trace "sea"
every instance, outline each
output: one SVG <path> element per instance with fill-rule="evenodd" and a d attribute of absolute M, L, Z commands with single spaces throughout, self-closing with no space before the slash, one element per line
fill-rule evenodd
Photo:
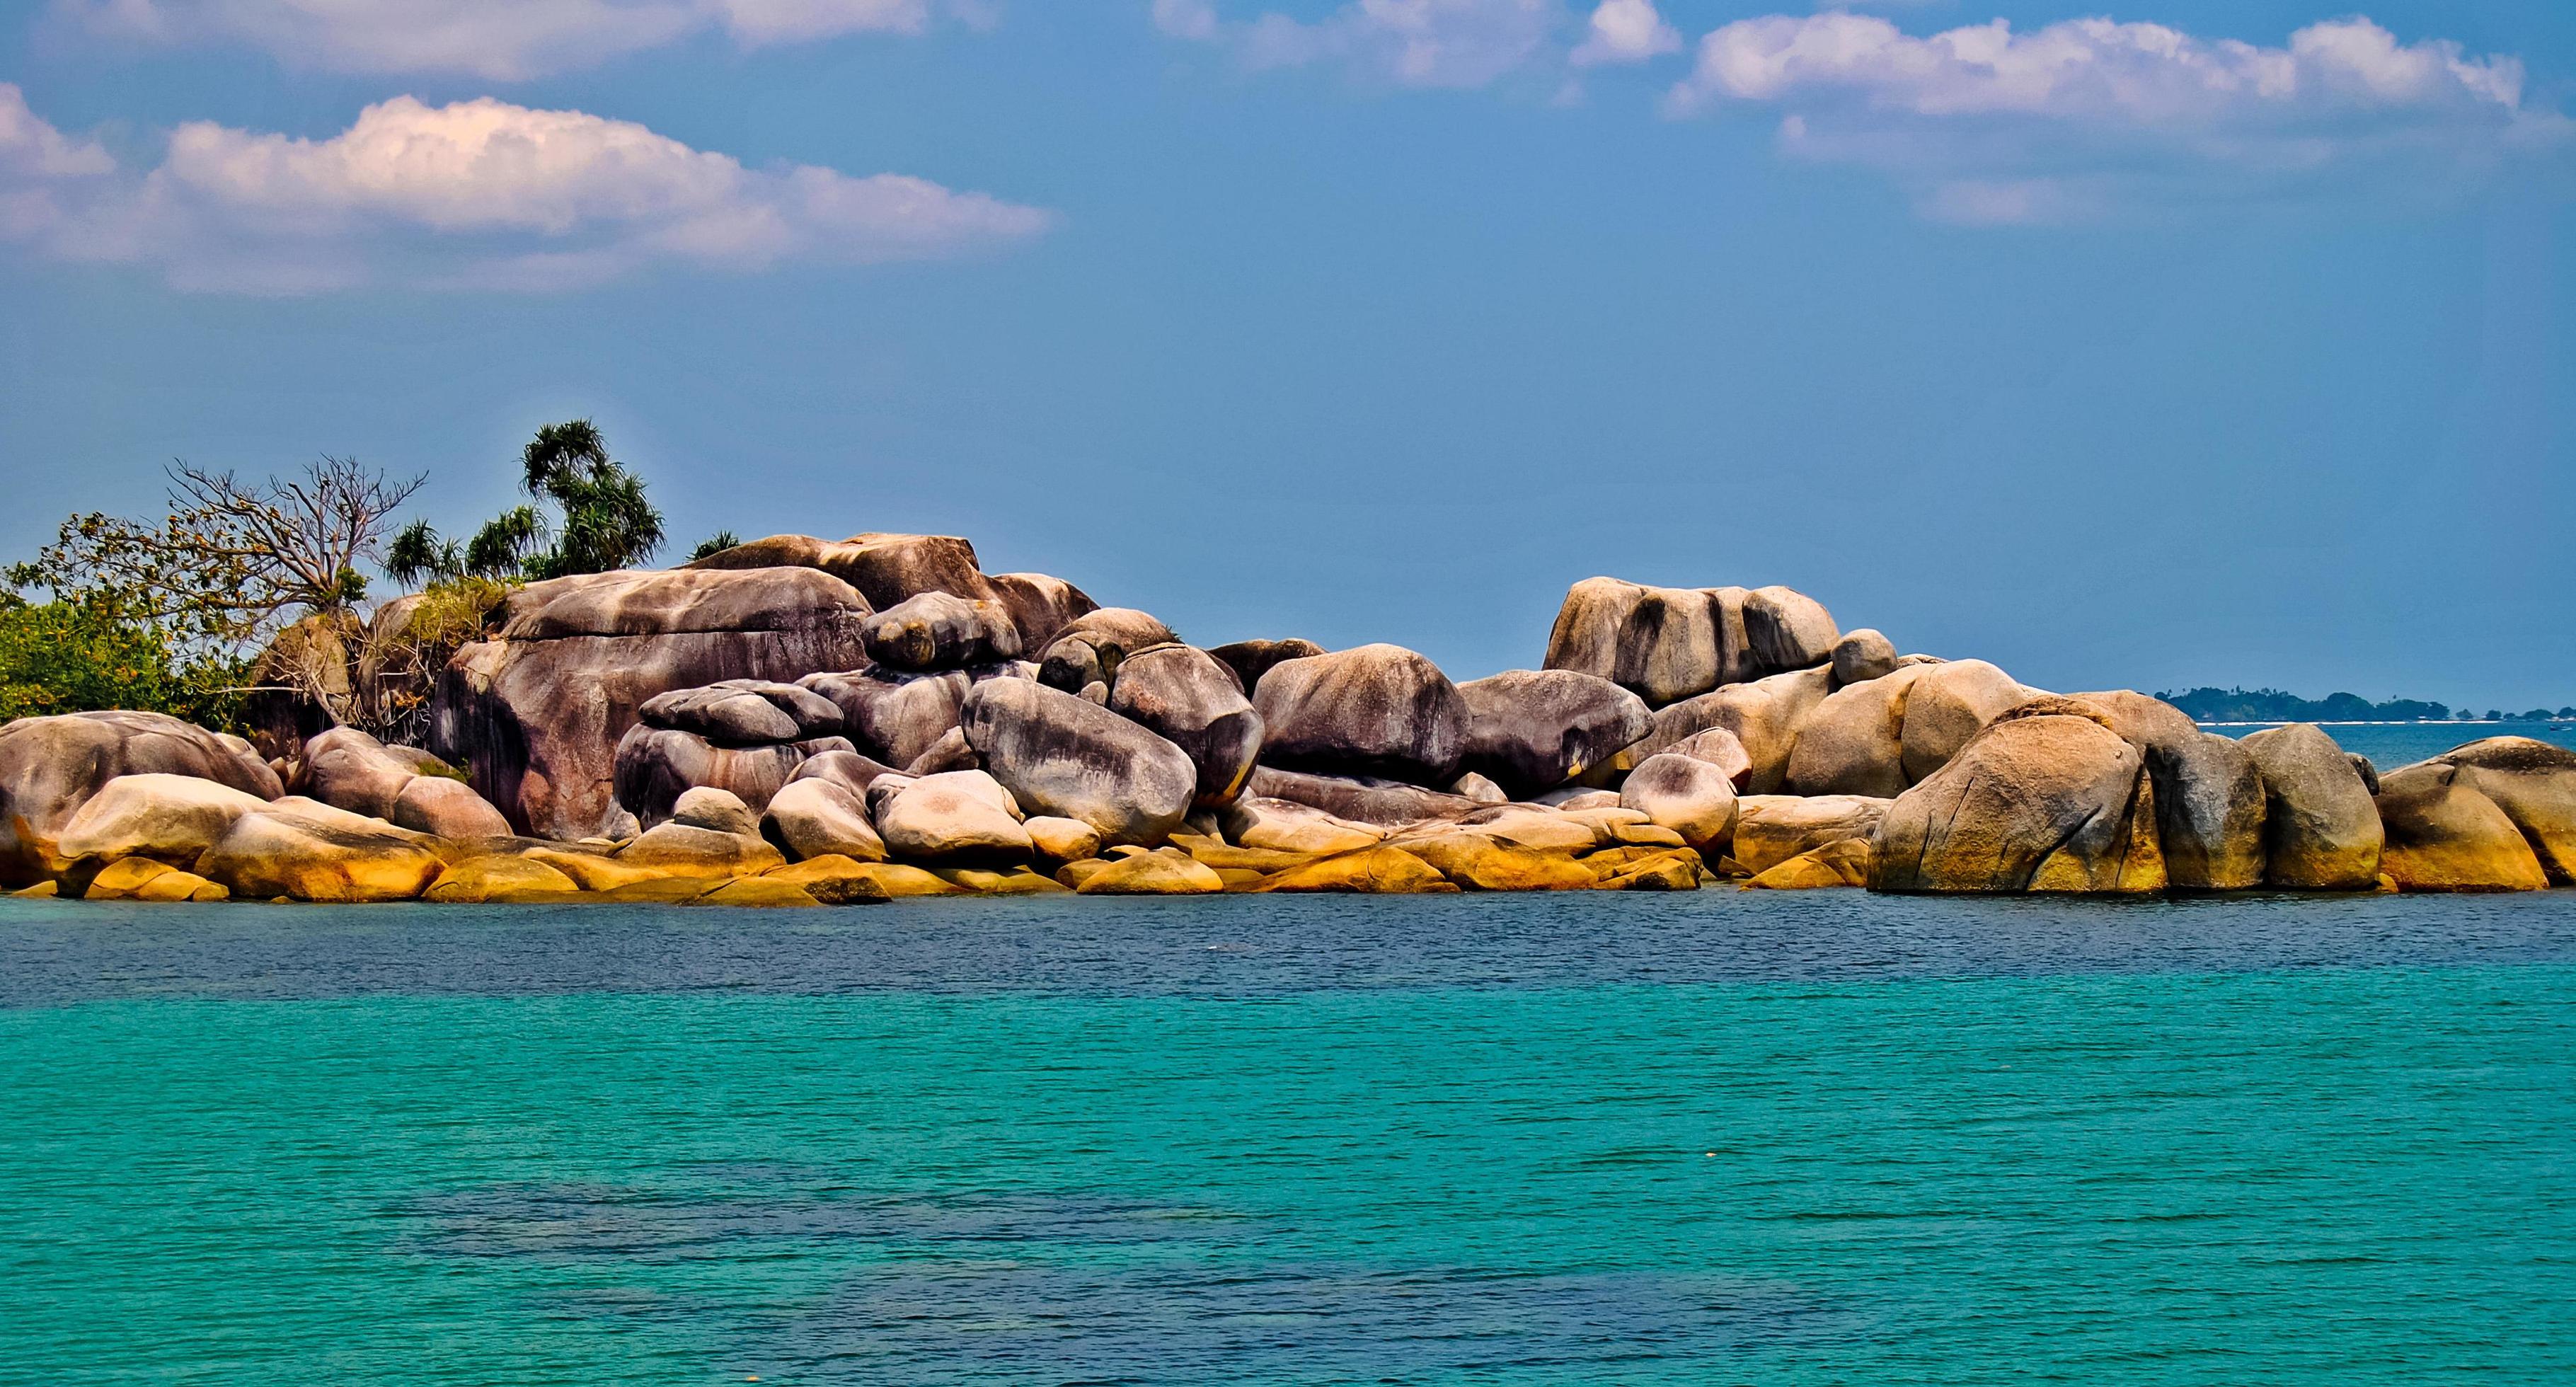
<path fill-rule="evenodd" d="M 808 911 L 576 908 L 167 906 L 0 900 L 0 1383 L 482 1384 L 953 1383 L 2535 1384 L 2576 1382 L 2576 896 L 1949 900 L 1709 890 L 1670 895 L 971 900 Z M 2387 768 L 2414 757 L 2329 728 Z"/>

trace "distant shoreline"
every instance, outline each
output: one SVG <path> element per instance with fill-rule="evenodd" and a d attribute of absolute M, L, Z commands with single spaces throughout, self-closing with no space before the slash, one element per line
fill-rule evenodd
<path fill-rule="evenodd" d="M 2202 720 L 2195 724 L 2204 728 L 2281 726 L 2305 720 L 2319 726 L 2554 726 L 2571 720 L 2561 719 L 2474 719 L 2453 718 L 2449 719 L 2284 719 Z"/>

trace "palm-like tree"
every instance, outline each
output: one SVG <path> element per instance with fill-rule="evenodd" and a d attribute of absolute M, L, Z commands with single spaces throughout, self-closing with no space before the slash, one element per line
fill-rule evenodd
<path fill-rule="evenodd" d="M 442 540 L 426 522 L 414 522 L 396 535 L 387 554 L 387 574 L 404 583 L 472 576 L 535 580 L 631 567 L 647 562 L 664 541 L 663 516 L 648 500 L 643 481 L 614 460 L 593 421 L 580 419 L 545 425 L 522 451 L 523 488 L 536 502 L 551 503 L 561 513 L 558 521 L 534 504 L 514 507 L 484 524 L 464 546 Z"/>

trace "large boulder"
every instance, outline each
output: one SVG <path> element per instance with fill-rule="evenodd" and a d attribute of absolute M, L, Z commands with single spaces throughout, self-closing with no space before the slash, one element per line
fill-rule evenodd
<path fill-rule="evenodd" d="M 1099 608 L 1084 615 L 1062 629 L 1039 657 L 1038 680 L 1046 686 L 1104 703 L 1119 665 L 1131 654 L 1178 640 L 1169 627 L 1147 613 L 1126 608 Z"/>
<path fill-rule="evenodd" d="M 1766 673 L 1802 670 L 1829 663 L 1841 635 L 1826 608 L 1812 598 L 1783 586 L 1769 586 L 1753 590 L 1744 601 L 1743 617 L 1746 639 L 1753 662 Z"/>
<path fill-rule="evenodd" d="M 1806 797 L 1750 794 L 1739 799 L 1730 853 L 1746 871 L 1758 874 L 1784 862 L 1839 842 L 1874 838 L 1893 800 L 1847 795 Z"/>
<path fill-rule="evenodd" d="M 975 686 L 963 709 L 962 727 L 990 773 L 1027 813 L 1080 820 L 1096 829 L 1107 843 L 1154 846 L 1164 841 L 1187 813 L 1199 787 L 1198 769 L 1180 748 L 1142 726 L 1072 694 L 1028 680 L 998 678 Z"/>
<path fill-rule="evenodd" d="M 2361 891 L 2376 888 L 2386 836 L 2372 793 L 2351 761 L 2325 732 L 2309 724 L 2291 724 L 2249 735 L 2239 742 L 2259 771 L 2266 798 L 2265 821 L 2266 884 L 2283 889 Z"/>
<path fill-rule="evenodd" d="M 908 862 L 959 865 L 1026 863 L 1034 854 L 1034 845 L 1023 824 L 1014 796 L 984 771 L 960 771 L 925 776 L 900 790 L 876 824 L 889 852 Z"/>
<path fill-rule="evenodd" d="M 1324 810 L 1296 801 L 1248 796 L 1227 807 L 1220 819 L 1228 839 L 1245 848 L 1292 854 L 1319 855 L 1358 850 L 1382 842 L 1385 831 L 1375 826 L 1341 818 Z"/>
<path fill-rule="evenodd" d="M 1621 790 L 1620 805 L 1644 813 L 1651 824 L 1677 832 L 1687 846 L 1703 851 L 1722 850 L 1730 838 L 1737 812 L 1737 797 L 1727 772 L 1712 763 L 1665 752 L 1644 761 L 1627 778 Z"/>
<path fill-rule="evenodd" d="M 1724 771 L 1739 793 L 1746 791 L 1751 781 L 1752 763 L 1739 738 L 1729 728 L 1711 727 L 1690 735 L 1670 745 L 1667 751 L 1716 765 Z"/>
<path fill-rule="evenodd" d="M 2044 714 L 1999 719 L 1969 742 L 1947 765 L 1893 801 L 1872 843 L 1871 886 L 1880 891 L 2002 893 L 2033 892 L 2136 893 L 2163 890 L 2166 878 L 2155 835 L 2153 788 L 2139 750 L 2095 720 L 2071 714 Z"/>
<path fill-rule="evenodd" d="M 831 779 L 801 778 L 793 780 L 770 799 L 760 822 L 761 835 L 798 860 L 837 855 L 863 862 L 884 860 L 888 849 L 869 818 L 863 794 Z"/>
<path fill-rule="evenodd" d="M 2265 866 L 2264 833 L 2266 802 L 2262 781 L 2250 754 L 2233 739 L 2200 730 L 2182 710 L 2134 690 L 2083 693 L 2075 697 L 2107 714 L 2111 728 L 2141 750 L 2155 791 L 2158 835 L 2170 886 L 2177 890 L 2239 890 L 2261 885 Z"/>
<path fill-rule="evenodd" d="M 1774 794 L 1783 786 L 1799 734 L 1808 717 L 1830 694 L 1833 680 L 1830 666 L 1773 675 L 1723 688 L 1658 710 L 1649 736 L 1621 755 L 1630 766 L 1706 730 L 1719 727 L 1731 733 L 1745 752 L 1750 766 L 1747 787 L 1752 793 Z"/>
<path fill-rule="evenodd" d="M 786 568 L 812 569 L 828 574 L 856 590 L 873 609 L 890 608 L 924 592 L 939 591 L 970 599 L 989 599 L 997 596 L 981 570 L 972 544 L 960 537 L 869 533 L 838 542 L 799 535 L 778 535 L 747 542 L 684 565 L 684 571 L 734 571 Z"/>
<path fill-rule="evenodd" d="M 2451 762 L 2428 761 L 2386 774 L 2374 801 L 2386 835 L 2380 869 L 2403 891 L 2500 891 L 2545 889 L 2550 880 L 2522 831 L 2495 801 L 2464 780 L 2462 768 Z"/>
<path fill-rule="evenodd" d="M 618 743 L 612 771 L 616 802 L 648 828 L 669 818 L 681 796 L 694 788 L 710 787 L 731 792 L 757 813 L 809 757 L 855 750 L 847 739 L 836 736 L 801 741 L 739 746 L 720 745 L 694 733 L 638 725 L 630 728 Z"/>
<path fill-rule="evenodd" d="M 155 773 L 197 777 L 270 800 L 283 793 L 276 774 L 253 757 L 239 754 L 214 733 L 157 712 L 102 711 L 19 719 L 0 727 L 0 885 L 21 886 L 58 876 L 66 865 L 54 842 L 78 808 L 119 776 Z"/>
<path fill-rule="evenodd" d="M 373 818 L 390 819 L 395 804 L 405 787 L 424 772 L 453 775 L 453 771 L 435 758 L 414 748 L 388 746 L 355 727 L 332 727 L 305 744 L 303 785 L 305 793 L 321 802 Z"/>
<path fill-rule="evenodd" d="M 1196 808 L 1217 808 L 1237 798 L 1264 744 L 1264 725 L 1234 673 L 1203 650 L 1174 642 L 1135 653 L 1119 664 L 1108 696 L 1108 709 L 1141 725 L 1181 749 L 1197 768 Z"/>
<path fill-rule="evenodd" d="M 1059 578 L 1039 573 L 987 574 L 987 583 L 1010 616 L 1018 632 L 1021 652 L 1042 652 L 1071 622 L 1099 608 L 1097 603 L 1079 588 Z"/>
<path fill-rule="evenodd" d="M 1243 788 L 1245 796 L 1303 804 L 1343 819 L 1371 825 L 1394 826 L 1429 820 L 1455 819 L 1488 807 L 1478 800 L 1401 781 L 1362 776 L 1337 776 L 1286 770 L 1264 764 L 1255 768 Z"/>
<path fill-rule="evenodd" d="M 870 659 L 883 667 L 911 671 L 962 668 L 1016 659 L 1022 651 L 1020 635 L 1007 610 L 996 600 L 969 600 L 946 592 L 927 592 L 882 609 L 862 626 L 862 639 Z"/>
<path fill-rule="evenodd" d="M 895 769 L 856 752 L 830 751 L 813 756 L 798 766 L 789 782 L 813 779 L 825 780 L 864 798 L 871 784 L 880 776 L 900 773 Z"/>
<path fill-rule="evenodd" d="M 833 701 L 799 685 L 768 680 L 742 679 L 657 695 L 640 706 L 637 716 L 644 725 L 694 733 L 714 741 L 732 744 L 790 741 L 839 734 L 844 730 L 845 715 Z"/>
<path fill-rule="evenodd" d="M 1878 677 L 1845 683 L 1821 701 L 1800 724 L 1783 781 L 1789 793 L 1805 796 L 1845 794 L 1893 799 L 1908 787 L 1903 758 L 1903 730 L 1909 691 L 1925 667 L 1897 669 Z"/>
<path fill-rule="evenodd" d="M 1900 657 L 1889 638 L 1871 627 L 1842 634 L 1833 647 L 1830 659 L 1837 687 L 1883 678 L 1898 669 Z"/>
<path fill-rule="evenodd" d="M 196 861 L 194 872 L 227 888 L 236 897 L 255 899 L 283 898 L 316 902 L 366 902 L 417 898 L 447 867 L 431 838 L 399 829 L 385 822 L 291 796 L 243 815 Z"/>
<path fill-rule="evenodd" d="M 1511 671 L 1456 686 L 1471 716 L 1462 764 L 1492 780 L 1509 795 L 1521 797 L 1561 787 L 1646 737 L 1654 727 L 1652 714 L 1638 695 L 1601 677 L 1571 670 Z"/>
<path fill-rule="evenodd" d="M 1208 652 L 1237 676 L 1240 686 L 1248 695 L 1256 690 L 1260 680 L 1270 669 L 1285 661 L 1328 653 L 1324 647 L 1314 642 L 1297 637 L 1277 640 L 1251 640 L 1215 647 Z"/>
<path fill-rule="evenodd" d="M 145 773 L 113 778 L 73 814 L 60 833 L 58 850 L 62 859 L 146 857 L 178 866 L 190 865 L 230 829 L 242 815 L 264 809 L 270 800 L 199 776 Z"/>
<path fill-rule="evenodd" d="M 1904 769 L 1909 784 L 1921 782 L 1943 767 L 1992 720 L 2040 692 L 2020 684 L 1996 666 L 1978 659 L 1925 664 L 1908 690 L 1902 739 Z"/>
<path fill-rule="evenodd" d="M 1543 668 L 1590 674 L 1629 689 L 1656 707 L 1676 702 L 1716 688 L 1727 665 L 1718 603 L 1707 590 L 1649 587 L 1607 577 L 1593 577 L 1571 586 L 1551 631 Z"/>
<path fill-rule="evenodd" d="M 239 716 L 257 744 L 273 756 L 291 756 L 310 739 L 352 717 L 360 703 L 359 654 L 368 641 L 368 627 L 353 614 L 345 610 L 313 613 L 283 627 L 252 662 Z"/>
<path fill-rule="evenodd" d="M 2490 799 L 2517 826 L 2554 886 L 2576 886 L 2576 751 L 2524 737 L 2500 737 L 2471 742 L 2432 760 L 2455 767 L 2457 781 Z"/>
<path fill-rule="evenodd" d="M 966 698 L 977 681 L 974 671 L 950 670 L 931 673 L 909 673 L 870 666 L 856 671 L 815 673 L 800 680 L 800 686 L 827 698 L 843 712 L 845 733 L 858 751 L 891 767 L 905 767 L 935 746 L 946 733 L 957 727 Z"/>
<path fill-rule="evenodd" d="M 627 884 L 637 877 L 692 877 L 705 879 L 757 875 L 785 864 L 779 849 L 757 836 L 673 821 L 656 825 L 625 845 L 606 861 L 633 874 Z M 570 868 L 570 856 L 549 854 L 542 859 L 576 877 L 586 889 L 615 889 Z"/>
<path fill-rule="evenodd" d="M 466 839 L 510 836 L 511 828 L 504 816 L 463 781 L 433 774 L 423 774 L 414 776 L 398 794 L 386 818 L 396 826 L 442 838 Z"/>
<path fill-rule="evenodd" d="M 1456 777 L 1466 746 L 1471 717 L 1465 699 L 1433 662 L 1418 653 L 1392 645 L 1374 644 L 1281 663 L 1261 681 L 1254 701 L 1266 728 L 1262 759 L 1266 765 L 1334 774 L 1380 776 L 1423 784 L 1447 784 Z"/>
<path fill-rule="evenodd" d="M 872 609 L 847 583 L 811 568 L 716 569 L 593 574 L 533 583 L 509 596 L 495 638 L 461 648 L 440 676 L 432 708 L 430 749 L 470 771 L 473 784 L 523 832 L 566 840 L 598 835 L 619 818 L 614 789 L 617 748 L 646 701 L 661 693 L 745 678 L 789 682 L 816 671 L 852 669 L 864 663 L 859 628 Z"/>

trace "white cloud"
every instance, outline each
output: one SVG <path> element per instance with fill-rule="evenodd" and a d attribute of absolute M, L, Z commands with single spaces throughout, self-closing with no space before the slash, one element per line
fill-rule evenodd
<path fill-rule="evenodd" d="M 1028 238 L 1047 228 L 1050 213 L 900 175 L 855 177 L 812 165 L 751 170 L 725 154 L 700 151 L 635 124 L 574 111 L 541 111 L 485 98 L 436 108 L 403 96 L 366 108 L 346 132 L 314 141 L 196 122 L 173 131 L 163 162 L 148 171 L 123 170 L 100 149 L 64 136 L 28 111 L 17 88 L 0 83 L 0 237 L 62 260 L 152 265 L 180 288 L 294 293 L 392 280 L 415 284 L 578 287 L 659 263 L 747 271 L 790 261 L 857 263 L 933 258 Z"/>
<path fill-rule="evenodd" d="M 2088 18 L 2017 33 L 2003 20 L 1914 38 L 1879 17 L 1837 12 L 1731 22 L 1700 40 L 1693 72 L 1669 92 L 1668 109 L 1683 114 L 1748 103 L 1787 108 L 1780 143 L 1792 156 L 1878 167 L 1907 184 L 1929 216 L 1986 222 L 2075 220 L 2152 191 L 2158 196 L 2257 196 L 2367 167 L 2445 186 L 2482 174 L 2516 149 L 2562 139 L 2569 123 L 2556 113 L 2523 106 L 2523 66 L 2511 57 L 2472 58 L 2447 40 L 2405 44 L 2365 18 L 2331 21 L 2298 30 L 2283 48 L 2200 38 L 2165 26 Z"/>
<path fill-rule="evenodd" d="M 1640 62 L 1681 49 L 1682 35 L 1661 17 L 1651 0 L 1603 0 L 1589 17 L 1587 38 L 1568 57 L 1577 66 Z"/>
<path fill-rule="evenodd" d="M 1210 0 L 1155 0 L 1153 11 L 1158 27 L 1171 36 L 1231 46 L 1250 67 L 1281 67 L 1340 61 L 1372 76 L 1415 87 L 1480 87 L 1529 64 L 1554 57 L 1554 39 L 1568 19 L 1561 0 L 1355 0 L 1320 20 L 1304 22 L 1273 11 L 1244 22 L 1222 20 Z"/>
<path fill-rule="evenodd" d="M 513 80 L 593 64 L 718 28 L 746 47 L 821 39 L 856 32 L 920 33 L 930 22 L 930 0 L 54 0 L 55 11 L 101 36 L 160 44 L 241 44 L 261 49 L 292 63 L 355 72 L 461 72 L 497 80 Z"/>

